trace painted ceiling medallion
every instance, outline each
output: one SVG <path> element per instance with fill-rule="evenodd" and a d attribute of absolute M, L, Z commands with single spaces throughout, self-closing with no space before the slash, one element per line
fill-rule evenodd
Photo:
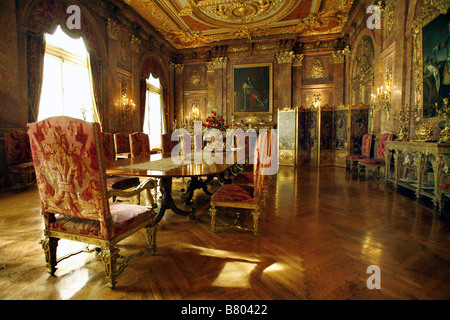
<path fill-rule="evenodd" d="M 193 5 L 195 9 L 193 12 L 199 19 L 225 27 L 252 23 L 262 22 L 267 23 L 273 19 L 277 20 L 282 18 L 293 9 L 294 5 L 298 4 L 299 0 L 204 0 L 202 1 L 194 1 Z"/>

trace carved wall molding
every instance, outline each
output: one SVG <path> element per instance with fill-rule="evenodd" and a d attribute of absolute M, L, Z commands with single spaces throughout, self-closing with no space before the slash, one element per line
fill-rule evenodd
<path fill-rule="evenodd" d="M 176 64 L 172 62 L 170 62 L 169 65 L 170 69 L 174 71 L 175 74 L 183 74 L 184 69 L 184 65 L 182 64 Z"/>
<path fill-rule="evenodd" d="M 214 58 L 209 62 L 207 64 L 207 70 L 210 71 L 212 70 L 226 68 L 227 66 L 228 61 L 228 57 L 217 57 L 219 58 Z"/>
<path fill-rule="evenodd" d="M 280 52 L 275 55 L 275 61 L 279 64 L 292 63 L 294 55 L 294 52 L 292 51 L 288 51 L 290 52 Z"/>
<path fill-rule="evenodd" d="M 107 23 L 107 33 L 109 37 L 113 39 L 118 40 L 118 35 L 120 30 L 120 26 L 117 21 L 110 18 L 108 18 Z"/>

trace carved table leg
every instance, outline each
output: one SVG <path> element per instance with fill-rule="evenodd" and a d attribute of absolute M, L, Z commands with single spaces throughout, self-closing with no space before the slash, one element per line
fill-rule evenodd
<path fill-rule="evenodd" d="M 176 206 L 172 197 L 172 177 L 165 177 L 160 179 L 160 187 L 162 195 L 161 206 L 156 219 L 155 223 L 158 223 L 163 217 L 166 210 L 170 209 L 176 213 L 176 214 L 184 216 L 188 216 L 195 219 L 195 209 L 191 207 L 190 211 L 187 211 L 180 209 Z"/>
<path fill-rule="evenodd" d="M 202 189 L 207 195 L 211 196 L 213 193 L 207 190 L 208 184 L 208 183 L 214 179 L 214 176 L 208 176 L 204 182 L 203 180 L 193 176 L 189 182 L 188 187 L 186 191 L 183 189 L 181 191 L 182 195 L 185 196 L 184 204 L 191 204 L 192 202 L 192 198 L 195 190 L 198 189 Z"/>

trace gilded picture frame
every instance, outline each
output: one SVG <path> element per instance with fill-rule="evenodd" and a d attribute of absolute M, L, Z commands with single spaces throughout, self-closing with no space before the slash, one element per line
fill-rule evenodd
<path fill-rule="evenodd" d="M 425 121 L 433 125 L 437 124 L 440 120 L 437 116 L 436 107 L 435 103 L 442 103 L 442 97 L 438 94 L 447 95 L 450 91 L 450 86 L 441 91 L 440 85 L 442 74 L 442 70 L 447 67 L 445 62 L 439 62 L 440 58 L 437 54 L 436 48 L 442 45 L 443 33 L 438 31 L 447 31 L 447 36 L 450 36 L 450 28 L 449 24 L 450 12 L 449 13 L 450 4 L 449 0 L 442 1 L 424 0 L 421 9 L 420 14 L 414 21 L 412 26 L 413 42 L 413 62 L 414 102 L 415 122 L 421 122 Z M 444 20 L 445 27 L 442 26 Z"/>
<path fill-rule="evenodd" d="M 272 63 L 263 63 L 259 64 L 250 64 L 234 65 L 232 72 L 232 82 L 233 104 L 232 108 L 233 114 L 239 115 L 252 114 L 272 114 L 273 104 L 273 74 Z"/>

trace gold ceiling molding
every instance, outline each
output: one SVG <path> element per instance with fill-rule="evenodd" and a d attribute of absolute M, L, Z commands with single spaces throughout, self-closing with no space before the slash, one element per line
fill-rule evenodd
<path fill-rule="evenodd" d="M 337 33 L 341 32 L 347 20 L 348 14 L 354 1 L 344 0 L 317 0 L 317 5 L 313 9 L 303 0 L 151 0 L 123 0 L 159 31 L 176 49 L 193 48 L 210 45 L 211 43 L 236 39 L 252 39 L 257 37 L 272 36 L 300 35 L 304 36 Z"/>

